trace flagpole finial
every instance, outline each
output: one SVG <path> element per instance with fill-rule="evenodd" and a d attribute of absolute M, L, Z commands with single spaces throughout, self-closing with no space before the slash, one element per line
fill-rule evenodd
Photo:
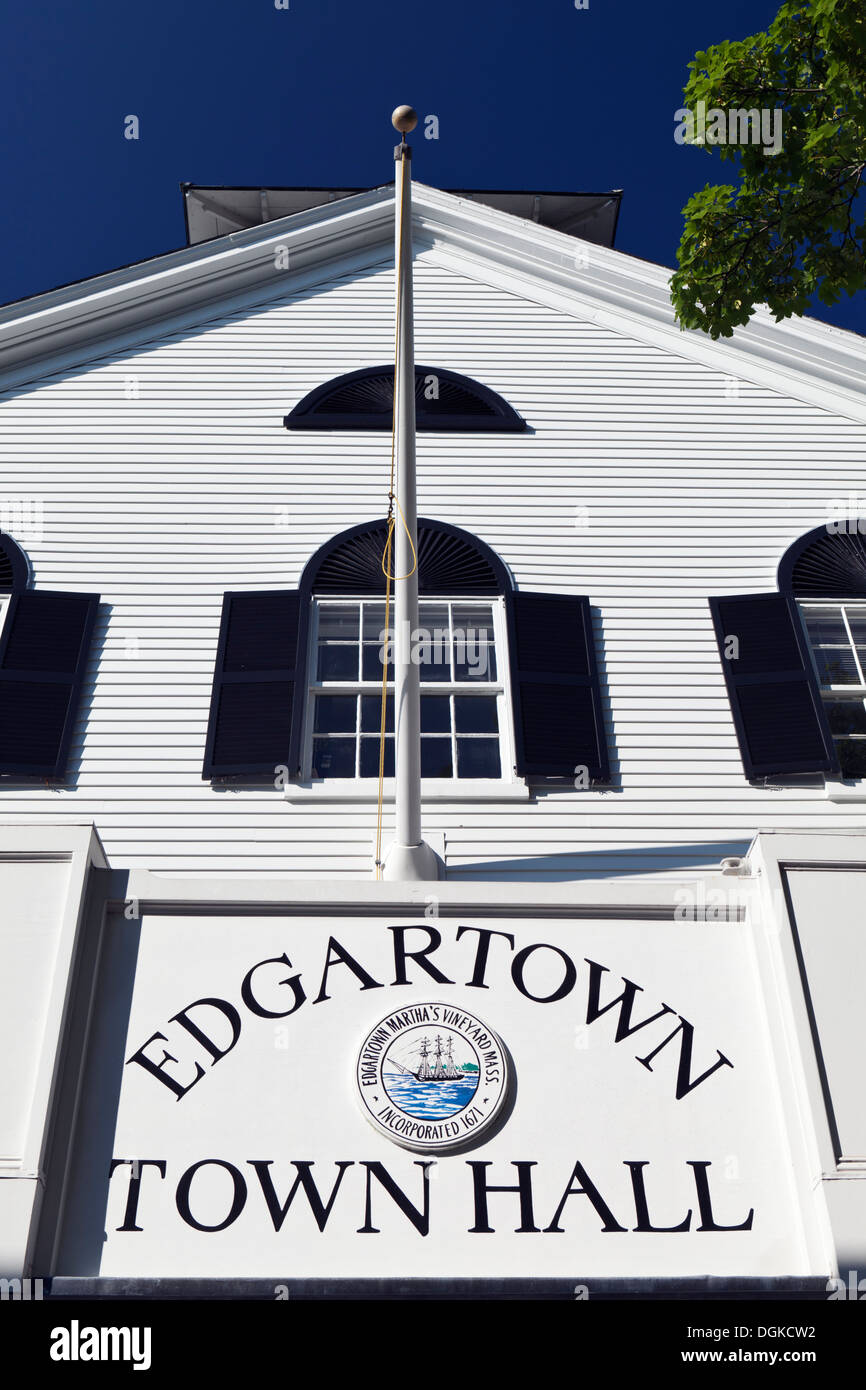
<path fill-rule="evenodd" d="M 401 105 L 394 110 L 391 118 L 393 127 L 403 135 L 410 133 L 417 126 L 418 120 L 417 112 L 411 106 Z"/>

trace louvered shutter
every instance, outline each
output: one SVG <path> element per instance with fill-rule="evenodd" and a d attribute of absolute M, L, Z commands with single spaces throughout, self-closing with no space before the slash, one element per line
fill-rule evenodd
<path fill-rule="evenodd" d="M 303 705 L 303 661 L 299 670 L 299 652 L 304 651 L 306 624 L 301 621 L 301 602 L 298 590 L 227 592 L 224 598 L 203 772 L 203 777 L 249 775 L 274 777 L 276 768 L 286 766 L 295 774 Z M 293 718 L 296 723 L 296 739 L 292 742 Z"/>
<path fill-rule="evenodd" d="M 772 593 L 755 595 L 709 598 L 710 606 L 746 776 L 755 780 L 770 776 L 813 772 L 838 773 L 838 762 L 815 676 L 807 641 L 794 601 L 789 595 Z"/>
<path fill-rule="evenodd" d="M 526 430 L 526 423 L 502 397 L 481 383 L 449 370 L 415 364 L 416 427 L 419 431 L 432 430 L 516 432 Z M 284 419 L 286 429 L 361 429 L 392 430 L 394 390 L 394 367 L 389 365 L 362 369 L 344 374 L 316 388 L 301 400 Z"/>
<path fill-rule="evenodd" d="M 0 774 L 57 778 L 64 776 L 80 699 L 100 595 L 41 591 L 13 592 L 0 639 Z"/>
<path fill-rule="evenodd" d="M 513 595 L 510 633 L 513 701 L 515 713 L 516 770 L 523 775 L 575 778 L 577 770 L 586 766 L 591 781 L 608 782 L 610 777 L 589 602 L 585 597 L 517 592 Z"/>
<path fill-rule="evenodd" d="M 27 587 L 28 577 L 28 565 L 24 553 L 12 538 L 4 533 L 0 533 L 0 592 L 24 591 Z"/>

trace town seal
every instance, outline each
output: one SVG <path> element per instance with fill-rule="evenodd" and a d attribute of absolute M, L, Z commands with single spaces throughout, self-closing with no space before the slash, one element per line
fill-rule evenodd
<path fill-rule="evenodd" d="M 429 1002 L 413 1004 L 381 1019 L 366 1036 L 358 1053 L 355 1080 L 363 1111 L 377 1130 L 395 1143 L 417 1152 L 432 1153 L 460 1149 L 486 1132 L 500 1113 L 508 1091 L 508 1065 L 505 1049 L 495 1033 L 476 1016 L 448 1003 Z"/>

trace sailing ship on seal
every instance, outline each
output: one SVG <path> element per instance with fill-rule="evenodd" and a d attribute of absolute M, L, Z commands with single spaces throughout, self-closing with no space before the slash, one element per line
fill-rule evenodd
<path fill-rule="evenodd" d="M 446 1039 L 445 1049 L 443 1053 L 441 1035 L 436 1034 L 432 1065 L 430 1060 L 429 1039 L 423 1036 L 419 1045 L 420 1061 L 417 1069 L 413 1071 L 389 1056 L 389 1065 L 395 1066 L 404 1074 L 422 1082 L 444 1082 L 464 1079 L 466 1073 L 455 1065 L 452 1054 L 453 1044 L 451 1036 Z"/>

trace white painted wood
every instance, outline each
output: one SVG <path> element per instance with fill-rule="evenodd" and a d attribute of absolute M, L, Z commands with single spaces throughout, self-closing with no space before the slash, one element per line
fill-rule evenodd
<path fill-rule="evenodd" d="M 859 1067 L 862 1002 L 866 984 L 866 939 L 863 928 L 863 903 L 866 890 L 866 870 L 861 866 L 828 874 L 817 869 L 793 869 L 787 877 L 807 986 L 820 1043 L 822 1060 L 839 1143 L 838 1163 L 855 1164 L 861 1172 L 866 1172 L 866 1118 Z M 832 912 L 827 911 L 828 901 L 832 903 Z"/>
<path fill-rule="evenodd" d="M 703 871 L 746 848 L 757 830 L 830 830 L 863 825 L 860 805 L 828 799 L 821 779 L 778 788 L 753 788 L 745 782 L 706 599 L 711 594 L 770 591 L 783 550 L 801 534 L 824 521 L 842 498 L 866 513 L 863 427 L 850 418 L 731 372 L 733 348 L 676 351 L 648 330 L 615 330 L 563 289 L 555 308 L 550 283 L 504 288 L 490 262 L 440 238 L 416 257 L 416 358 L 472 375 L 503 394 L 532 426 L 527 435 L 420 435 L 418 447 L 419 513 L 466 527 L 495 548 L 524 589 L 587 594 L 592 605 L 615 790 L 540 790 L 525 802 L 429 802 L 424 827 L 446 832 L 449 874 L 507 880 Z M 103 602 L 66 788 L 7 782 L 0 785 L 0 820 L 36 825 L 64 814 L 96 823 L 112 864 L 166 872 L 367 876 L 375 804 L 286 796 L 274 788 L 211 788 L 200 776 L 223 591 L 295 585 L 310 554 L 337 530 L 385 514 L 389 463 L 387 434 L 285 431 L 281 419 L 308 390 L 340 372 L 387 361 L 392 351 L 392 270 L 380 247 L 369 249 L 367 266 L 312 284 L 284 276 L 255 307 L 198 310 L 196 323 L 8 391 L 0 402 L 0 505 L 41 506 L 41 531 L 26 542 L 38 587 L 100 591 Z M 627 258 L 613 256 L 608 274 L 638 274 Z M 841 334 L 848 363 L 863 349 L 859 339 Z M 800 326 L 814 346 L 823 330 Z"/>
<path fill-rule="evenodd" d="M 0 894 L 5 908 L 0 922 L 0 956 L 5 964 L 0 979 L 0 1045 L 5 1064 L 0 1075 L 0 1173 L 7 1168 L 19 1168 L 23 1162 L 32 1097 L 48 1008 L 69 874 L 69 859 L 45 862 L 3 857 L 0 861 Z"/>
<path fill-rule="evenodd" d="M 54 820 L 28 827 L 4 823 L 0 858 L 0 1053 L 4 1062 L 0 1070 L 0 1276 L 28 1274 L 27 1261 L 44 1190 L 46 1161 L 63 1057 L 60 1049 L 71 993 L 90 867 L 106 867 L 103 853 L 92 827 L 70 823 L 59 827 Z"/>
<path fill-rule="evenodd" d="M 812 834 L 765 831 L 758 835 L 750 853 L 758 899 L 755 905 L 756 922 L 763 923 L 755 933 L 756 957 L 784 1102 L 793 1137 L 799 1127 L 800 1145 L 815 1188 L 823 1190 L 833 1238 L 832 1264 L 843 1274 L 859 1267 L 862 1255 L 858 1239 L 866 1221 L 866 1194 L 862 1160 L 839 1158 L 826 1104 L 824 1082 L 829 1081 L 834 1105 L 841 1103 L 847 1124 L 862 1125 L 862 1098 L 855 1098 L 851 1109 L 850 1067 L 855 1064 L 844 1056 L 861 1007 L 857 1001 L 851 1014 L 850 996 L 862 971 L 862 890 L 859 886 L 866 864 L 864 837 L 850 831 Z M 811 962 L 803 956 L 803 930 L 812 940 Z M 833 1002 L 827 999 L 828 972 L 835 975 Z M 805 962 L 809 993 L 818 986 L 810 1006 L 801 969 Z M 823 1077 L 817 1048 L 822 1050 L 825 1069 Z M 817 1047 L 813 1020 L 819 1031 Z"/>

